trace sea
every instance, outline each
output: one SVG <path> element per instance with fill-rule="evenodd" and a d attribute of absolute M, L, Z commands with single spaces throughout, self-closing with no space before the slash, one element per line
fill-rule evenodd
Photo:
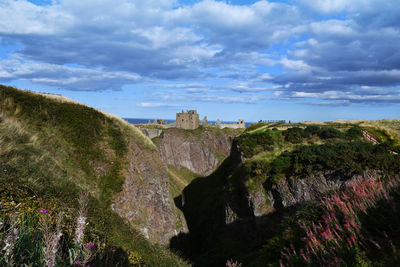
<path fill-rule="evenodd" d="M 134 118 L 122 118 L 132 124 L 147 124 L 149 121 L 149 119 L 151 123 L 154 122 L 154 119 L 135 118 Z M 164 119 L 164 121 L 168 123 L 172 123 L 176 121 L 174 120 Z M 245 126 L 247 127 L 255 122 L 245 122 Z M 227 121 L 221 121 L 221 123 L 235 123 L 237 122 Z M 216 121 L 207 121 L 210 123 L 215 124 Z"/>

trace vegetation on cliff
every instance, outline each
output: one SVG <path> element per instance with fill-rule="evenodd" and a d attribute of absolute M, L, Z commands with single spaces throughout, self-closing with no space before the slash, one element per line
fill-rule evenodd
<path fill-rule="evenodd" d="M 162 246 L 152 244 L 137 231 L 147 232 L 145 221 L 132 223 L 132 199 L 158 199 L 151 209 L 143 207 L 136 211 L 144 216 L 153 212 L 174 213 L 173 209 L 162 205 L 164 201 L 169 201 L 168 192 L 154 197 L 158 192 L 168 188 L 183 219 L 175 221 L 157 216 L 157 224 L 172 223 L 176 229 L 189 229 L 188 233 L 181 233 L 170 240 L 170 247 L 196 266 L 223 266 L 228 259 L 238 260 L 245 266 L 286 266 L 347 264 L 354 265 L 394 265 L 399 263 L 399 216 L 400 124 L 398 120 L 287 124 L 279 123 L 262 123 L 251 126 L 233 140 L 233 148 L 230 156 L 226 158 L 232 139 L 238 132 L 225 132 L 208 127 L 188 131 L 177 129 L 168 129 L 174 140 L 165 149 L 174 148 L 183 141 L 187 142 L 185 153 L 165 151 L 164 155 L 174 154 L 174 163 L 161 162 L 162 135 L 151 142 L 138 129 L 121 120 L 58 96 L 38 94 L 0 86 L 0 247 L 3 251 L 0 258 L 0 265 L 5 263 L 39 265 L 56 260 L 59 265 L 84 265 L 90 262 L 97 265 L 168 266 L 183 266 L 188 264 Z M 202 160 L 217 170 L 206 177 L 201 177 L 181 163 L 187 160 L 191 163 L 199 161 L 198 152 L 204 153 Z M 55 242 L 58 246 L 56 259 L 49 251 Z M 283 201 L 284 194 L 292 195 L 292 199 Z M 118 209 L 131 223 L 117 215 Z M 84 226 L 84 230 L 78 239 L 76 232 Z M 154 187 L 155 178 L 162 181 L 158 187 Z M 82 195 L 87 200 L 83 206 Z M 210 173 L 208 167 L 204 171 Z"/>
<path fill-rule="evenodd" d="M 55 220 L 57 214 L 64 214 L 61 225 L 62 235 L 57 261 L 62 265 L 68 265 L 68 248 L 71 248 L 74 224 L 78 211 L 78 201 L 80 193 L 85 192 L 90 195 L 88 205 L 87 226 L 85 232 L 86 239 L 82 242 L 95 242 L 98 249 L 92 262 L 103 261 L 115 266 L 119 264 L 128 265 L 131 258 L 131 263 L 152 266 L 175 266 L 186 265 L 179 258 L 162 247 L 151 243 L 110 208 L 115 194 L 121 191 L 128 163 L 127 153 L 132 142 L 145 151 L 156 151 L 155 145 L 137 129 L 122 120 L 61 97 L 52 95 L 44 95 L 20 90 L 10 87 L 0 86 L 0 166 L 1 170 L 0 183 L 0 226 L 1 248 L 5 247 L 6 237 L 15 228 L 21 235 L 15 244 L 15 259 L 27 264 L 41 265 L 43 241 L 42 232 L 38 230 L 41 216 L 40 209 L 51 210 Z M 4 263 L 6 257 L 0 257 L 0 263 Z"/>
<path fill-rule="evenodd" d="M 398 225 L 400 221 L 399 206 L 400 202 L 399 187 L 399 176 L 371 176 L 361 177 L 347 182 L 345 190 L 332 192 L 319 201 L 309 203 L 294 214 L 285 218 L 275 236 L 268 239 L 267 243 L 260 249 L 246 257 L 253 264 L 249 266 L 258 266 L 268 262 L 283 266 L 307 266 L 311 265 L 338 266 L 395 266 L 399 264 L 400 258 L 398 247 L 400 246 L 400 235 L 398 229 Z"/>
<path fill-rule="evenodd" d="M 311 232 L 297 222 L 304 222 L 308 225 L 316 225 L 320 234 L 324 235 L 318 224 L 323 218 L 325 211 L 318 199 L 321 195 L 341 196 L 341 190 L 347 187 L 346 183 L 353 183 L 358 188 L 362 188 L 369 181 L 377 181 L 370 189 L 369 193 L 378 185 L 387 188 L 388 181 L 386 177 L 395 177 L 400 171 L 399 141 L 396 136 L 400 129 L 396 120 L 391 125 L 384 121 L 380 122 L 368 122 L 305 124 L 258 124 L 247 130 L 234 140 L 233 154 L 211 176 L 196 179 L 185 188 L 182 195 L 176 199 L 184 214 L 188 224 L 189 234 L 179 236 L 171 243 L 173 247 L 178 249 L 197 266 L 221 266 L 228 259 L 238 260 L 245 266 L 279 266 L 279 259 L 284 264 L 295 266 L 311 264 L 320 265 L 326 263 L 322 260 L 329 247 L 323 248 L 311 259 L 310 252 L 305 260 L 301 254 L 307 251 L 301 239 Z M 343 252 L 337 251 L 329 255 L 335 263 L 335 253 L 339 253 L 338 262 L 344 262 L 364 264 L 385 263 L 396 254 L 391 254 L 392 248 L 397 248 L 400 236 L 395 234 L 391 244 L 383 242 L 383 236 L 369 235 L 369 231 L 377 231 L 383 227 L 379 222 L 373 222 L 376 210 L 380 207 L 389 207 L 397 202 L 396 198 L 398 190 L 397 186 L 378 192 L 373 203 L 360 213 L 354 214 L 363 226 L 362 241 Z M 292 190 L 300 190 L 298 194 L 314 194 L 315 201 L 300 201 L 290 206 L 279 206 L 278 187 L 283 184 Z M 314 192 L 301 190 L 318 190 L 318 175 L 325 176 L 325 190 L 331 184 L 339 187 L 337 194 L 328 191 Z M 391 221 L 385 230 L 387 234 L 397 231 L 394 226 L 399 219 L 387 209 L 386 213 Z M 369 170 L 380 170 L 382 177 L 371 177 L 363 182 L 354 177 L 364 174 Z M 349 192 L 347 201 L 351 203 L 359 201 L 354 191 Z M 345 238 L 340 240 L 338 247 L 348 243 L 347 237 L 351 238 L 351 234 L 346 233 Z M 345 230 L 343 216 L 338 213 L 338 225 Z M 375 144 L 365 138 L 365 131 L 377 140 Z M 379 246 L 385 246 L 384 252 L 378 254 Z M 372 241 L 366 241 L 370 237 L 379 243 L 377 247 Z M 297 179 L 305 182 L 294 183 Z M 378 255 L 377 259 L 373 260 L 374 255 Z"/>

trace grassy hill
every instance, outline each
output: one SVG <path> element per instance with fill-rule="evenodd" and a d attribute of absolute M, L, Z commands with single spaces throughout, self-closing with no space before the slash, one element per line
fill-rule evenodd
<path fill-rule="evenodd" d="M 89 262 L 99 266 L 188 266 L 185 262 L 166 248 L 143 237 L 143 233 L 154 241 L 159 236 L 170 237 L 166 232 L 184 228 L 182 218 L 175 220 L 174 213 L 185 217 L 189 233 L 182 233 L 171 239 L 170 245 L 196 266 L 223 266 L 228 259 L 238 260 L 245 266 L 280 266 L 329 265 L 342 264 L 367 266 L 398 265 L 400 241 L 399 221 L 400 120 L 362 121 L 308 122 L 293 124 L 269 123 L 254 124 L 234 139 L 232 153 L 220 164 L 224 156 L 217 154 L 219 168 L 208 177 L 200 177 L 187 169 L 163 163 L 156 146 L 135 127 L 120 119 L 59 96 L 39 94 L 0 85 L 0 250 L 0 265 L 23 265 L 38 266 L 51 259 L 48 249 L 53 241 L 59 238 L 56 261 L 59 266 L 85 265 Z M 79 227 L 84 228 L 83 237 L 76 241 Z M 196 129 L 190 134 L 201 135 L 205 129 Z M 174 211 L 171 197 L 180 211 Z M 365 137 L 370 135 L 376 142 L 372 142 Z"/>
<path fill-rule="evenodd" d="M 279 266 L 279 261 L 288 266 L 295 266 L 333 264 L 337 254 L 338 262 L 351 265 L 362 264 L 380 264 L 389 263 L 391 257 L 398 256 L 382 236 L 371 232 L 386 231 L 387 235 L 392 236 L 393 249 L 400 245 L 400 236 L 396 227 L 399 215 L 396 211 L 399 190 L 396 176 L 400 171 L 399 120 L 384 120 L 382 121 L 369 121 L 283 124 L 273 123 L 252 125 L 241 135 L 235 139 L 231 156 L 210 176 L 193 180 L 183 191 L 181 204 L 190 232 L 177 238 L 172 245 L 177 248 L 198 266 L 221 266 L 230 258 L 237 259 L 245 266 Z M 322 216 L 327 212 L 324 208 L 325 202 L 319 202 L 330 195 L 342 197 L 341 192 L 351 181 L 358 181 L 347 194 L 353 198 L 343 200 L 344 203 L 354 204 L 354 212 L 351 216 L 359 230 L 356 242 L 351 246 L 345 246 L 352 234 L 343 229 L 344 238 L 335 240 L 339 244 L 332 253 L 326 252 L 331 244 L 324 241 L 319 251 L 305 259 L 300 254 L 312 248 L 303 245 L 302 239 L 310 233 L 319 234 L 319 239 L 323 236 L 320 230 L 307 230 L 302 224 L 311 225 L 326 224 Z M 367 181 L 377 181 L 368 191 L 374 198 L 374 202 L 366 204 L 366 198 L 357 198 L 357 193 L 364 189 Z M 389 223 L 385 224 L 373 219 L 380 207 Z M 343 215 L 337 207 L 338 225 L 345 230 Z M 372 173 L 366 180 L 355 180 L 357 176 Z M 365 138 L 366 132 L 376 140 L 377 145 Z M 364 203 L 363 210 L 358 209 L 357 203 Z M 378 246 L 369 241 L 369 234 L 372 240 L 377 240 Z M 374 192 L 378 188 L 385 188 L 380 191 Z M 384 249 L 379 253 L 379 245 Z M 324 262 L 324 257 L 331 261 Z M 339 247 L 345 248 L 342 252 Z"/>
<path fill-rule="evenodd" d="M 71 264 L 69 248 L 74 246 L 73 237 L 79 210 L 78 196 L 83 192 L 88 194 L 87 221 L 84 242 L 94 241 L 96 245 L 96 252 L 92 262 L 103 262 L 99 266 L 122 266 L 139 264 L 141 266 L 182 266 L 186 264 L 162 246 L 152 244 L 127 222 L 111 210 L 110 205 L 114 200 L 116 194 L 122 191 L 124 182 L 129 165 L 132 143 L 143 153 L 157 153 L 156 148 L 152 142 L 133 126 L 117 118 L 59 96 L 38 94 L 0 85 L 0 223 L 0 245 L 4 247 L 13 229 L 18 229 L 19 238 L 15 241 L 13 262 L 17 265 L 24 263 L 39 266 L 44 256 L 42 252 L 43 242 L 43 215 L 39 211 L 43 209 L 48 210 L 54 227 L 57 215 L 63 213 L 61 246 L 58 261 L 63 266 Z M 7 260 L 4 255 L 0 260 L 0 265 Z"/>

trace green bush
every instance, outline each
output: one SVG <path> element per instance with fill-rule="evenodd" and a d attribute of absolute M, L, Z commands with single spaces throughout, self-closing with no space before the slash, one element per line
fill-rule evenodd
<path fill-rule="evenodd" d="M 389 172 L 393 172 L 400 171 L 400 156 L 390 153 L 384 145 L 374 145 L 369 143 L 357 142 L 349 143 L 338 143 L 318 145 L 302 146 L 291 152 L 285 152 L 278 157 L 270 164 L 266 170 L 272 178 L 280 176 L 295 176 L 306 177 L 320 171 L 338 171 L 346 178 L 350 177 L 355 174 L 360 174 L 367 169 L 374 169 Z"/>
<path fill-rule="evenodd" d="M 240 146 L 246 158 L 249 158 L 265 150 L 272 151 L 274 142 L 272 137 L 270 136 L 268 132 L 263 132 L 261 133 L 249 134 L 245 134 L 241 135 L 238 137 L 236 139 Z"/>
<path fill-rule="evenodd" d="M 311 135 L 319 135 L 321 131 L 321 127 L 314 125 L 309 125 L 311 126 L 307 126 L 305 129 L 305 131 L 309 133 Z"/>
<path fill-rule="evenodd" d="M 345 134 L 347 139 L 352 140 L 358 139 L 362 137 L 363 136 L 362 134 L 362 130 L 358 127 L 353 127 L 349 129 L 348 129 Z"/>
<path fill-rule="evenodd" d="M 301 143 L 304 139 L 309 137 L 309 133 L 300 128 L 296 127 L 292 127 L 294 128 L 290 128 L 283 132 L 286 141 L 296 144 L 299 143 Z"/>
<path fill-rule="evenodd" d="M 344 136 L 342 132 L 334 128 L 328 127 L 322 127 L 321 130 L 318 135 L 321 139 L 339 138 L 343 138 Z"/>

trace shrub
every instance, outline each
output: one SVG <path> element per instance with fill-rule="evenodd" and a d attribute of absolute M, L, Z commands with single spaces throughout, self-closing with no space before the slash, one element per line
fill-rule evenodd
<path fill-rule="evenodd" d="M 307 126 L 305 129 L 305 131 L 309 133 L 311 135 L 319 135 L 321 131 L 321 127 L 314 125 L 309 125 L 311 126 Z"/>
<path fill-rule="evenodd" d="M 283 132 L 286 141 L 296 144 L 299 143 L 301 143 L 304 139 L 309 137 L 309 133 L 300 128 L 296 127 L 292 127 L 294 128 L 290 128 Z"/>
<path fill-rule="evenodd" d="M 349 129 L 348 129 L 346 133 L 346 135 L 345 133 L 347 139 L 352 140 L 358 139 L 363 136 L 362 134 L 362 130 L 358 127 L 353 127 Z"/>
<path fill-rule="evenodd" d="M 305 177 L 311 175 L 316 172 L 323 171 L 337 171 L 343 175 L 343 178 L 348 178 L 355 174 L 361 174 L 363 170 L 370 169 L 375 169 L 390 172 L 395 172 L 400 170 L 400 156 L 390 153 L 383 144 L 375 146 L 373 144 L 360 142 L 352 142 L 350 143 L 338 143 L 318 145 L 302 146 L 291 152 L 285 152 L 272 161 L 268 170 L 270 177 L 277 177 L 280 173 L 284 176 L 296 176 Z"/>
<path fill-rule="evenodd" d="M 240 146 L 246 158 L 249 158 L 265 150 L 272 151 L 274 142 L 272 137 L 270 136 L 268 132 L 261 132 L 263 133 L 248 134 L 244 134 L 236 138 L 236 139 Z"/>
<path fill-rule="evenodd" d="M 334 128 L 328 127 L 322 127 L 319 133 L 318 132 L 318 136 L 322 139 L 338 138 L 342 138 L 344 137 L 342 132 Z"/>

